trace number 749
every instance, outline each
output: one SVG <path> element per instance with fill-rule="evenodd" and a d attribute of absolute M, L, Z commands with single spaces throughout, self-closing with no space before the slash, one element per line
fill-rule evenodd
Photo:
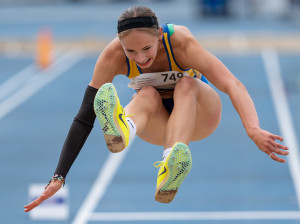
<path fill-rule="evenodd" d="M 168 80 L 172 80 L 176 82 L 176 80 L 181 78 L 184 76 L 182 75 L 184 74 L 180 73 L 175 74 L 177 73 L 173 73 L 170 75 L 167 73 L 163 74 L 160 75 L 164 76 L 164 82 L 166 82 Z"/>

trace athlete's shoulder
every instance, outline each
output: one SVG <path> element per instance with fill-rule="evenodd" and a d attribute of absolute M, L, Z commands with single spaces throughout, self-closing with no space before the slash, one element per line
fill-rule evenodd
<path fill-rule="evenodd" d="M 192 34 L 188 27 L 181 25 L 174 25 L 174 33 L 186 34 L 187 35 L 192 35 Z"/>
<path fill-rule="evenodd" d="M 124 51 L 118 38 L 117 37 L 109 43 L 104 49 L 101 53 L 98 60 L 96 65 L 97 67 L 101 65 L 102 68 L 102 65 L 105 69 L 109 69 L 115 73 L 122 74 L 126 73 L 127 69 L 127 65 L 126 58 Z"/>
<path fill-rule="evenodd" d="M 116 38 L 109 43 L 105 48 L 102 53 L 103 55 L 104 53 L 105 59 L 106 59 L 118 61 L 123 58 L 124 59 L 126 59 L 126 57 L 123 49 L 120 42 L 119 38 L 116 37 Z"/>
<path fill-rule="evenodd" d="M 172 47 L 175 48 L 185 48 L 186 45 L 191 42 L 195 41 L 195 38 L 192 33 L 189 29 L 188 27 L 181 25 L 174 25 L 174 33 L 170 38 L 172 43 Z"/>

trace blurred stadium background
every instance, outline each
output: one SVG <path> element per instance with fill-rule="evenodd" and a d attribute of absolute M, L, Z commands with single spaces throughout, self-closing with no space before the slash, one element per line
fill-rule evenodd
<path fill-rule="evenodd" d="M 55 0 L 51 1 L 43 0 L 0 0 L 0 9 L 1 26 L 0 35 L 0 51 L 10 55 L 35 52 L 37 34 L 41 28 L 48 27 L 52 30 L 55 40 L 55 48 L 60 49 L 76 46 L 84 50 L 99 53 L 95 45 L 101 48 L 105 44 L 115 35 L 115 28 L 116 20 L 122 11 L 130 5 L 143 4 L 155 8 L 161 23 L 169 22 L 186 25 L 200 38 L 204 46 L 215 48 L 232 47 L 232 42 L 243 44 L 252 44 L 249 48 L 262 46 L 266 41 L 278 47 L 295 49 L 295 42 L 299 47 L 299 40 L 300 6 L 299 0 L 194 0 L 183 1 L 179 0 L 155 0 L 149 1 L 119 0 Z M 247 40 L 242 36 L 247 34 Z M 285 39 L 289 37 L 292 42 Z"/>
<path fill-rule="evenodd" d="M 300 0 L 148 0 L 0 0 L 0 180 L 0 224 L 46 223 L 120 223 L 132 223 L 136 217 L 135 223 L 172 223 L 176 221 L 176 214 L 163 213 L 163 217 L 156 213 L 150 213 L 142 218 L 134 212 L 179 212 L 177 223 L 229 223 L 300 224 L 298 177 L 296 171 L 288 165 L 284 166 L 275 164 L 258 151 L 242 131 L 242 125 L 225 95 L 221 95 L 223 103 L 223 121 L 214 135 L 201 143 L 192 143 L 191 147 L 205 149 L 200 151 L 193 151 L 194 171 L 186 181 L 186 187 L 172 205 L 164 206 L 153 202 L 156 172 L 150 163 L 160 159 L 161 150 L 156 150 L 150 145 L 137 140 L 125 162 L 119 165 L 123 167 L 112 174 L 112 182 L 103 194 L 93 208 L 101 213 L 94 214 L 90 220 L 86 215 L 94 211 L 83 212 L 86 199 L 108 155 L 103 138 L 99 134 L 99 125 L 97 124 L 67 178 L 69 193 L 53 203 L 58 206 L 67 203 L 68 209 L 66 218 L 55 220 L 55 215 L 35 218 L 23 212 L 23 206 L 31 199 L 29 187 L 34 183 L 46 184 L 55 168 L 61 148 L 71 122 L 79 107 L 85 88 L 92 76 L 94 65 L 103 48 L 116 34 L 116 21 L 121 12 L 133 5 L 144 5 L 154 9 L 161 23 L 171 23 L 187 25 L 203 46 L 215 54 L 245 83 L 257 106 L 262 125 L 267 129 L 278 134 L 282 134 L 277 119 L 262 61 L 262 51 L 266 48 L 275 50 L 279 56 L 284 85 L 290 107 L 296 135 L 299 140 L 300 126 Z M 37 65 L 40 58 L 40 37 L 47 33 L 46 44 L 51 51 L 44 70 Z M 122 82 L 126 80 L 121 77 L 115 81 L 123 104 L 129 101 L 131 93 Z M 195 219 L 180 211 L 198 212 Z M 126 197 L 133 190 L 140 193 L 133 197 Z M 141 169 L 137 171 L 134 165 L 137 161 Z M 230 213 L 230 211 L 245 211 L 246 213 Z M 133 218 L 127 216 L 120 212 L 128 212 Z M 273 211 L 269 213 L 258 214 L 265 211 Z M 207 214 L 202 212 L 221 212 Z M 205 174 L 203 170 L 212 171 Z M 140 159 L 147 156 L 147 160 Z"/>

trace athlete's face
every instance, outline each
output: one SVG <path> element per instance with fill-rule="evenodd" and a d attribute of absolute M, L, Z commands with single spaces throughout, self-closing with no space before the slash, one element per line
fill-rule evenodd
<path fill-rule="evenodd" d="M 146 32 L 142 31 L 132 30 L 128 35 L 121 39 L 121 43 L 125 53 L 128 58 L 136 63 L 139 67 L 144 68 L 149 68 L 152 64 L 157 54 L 160 40 L 160 36 L 155 36 Z"/>

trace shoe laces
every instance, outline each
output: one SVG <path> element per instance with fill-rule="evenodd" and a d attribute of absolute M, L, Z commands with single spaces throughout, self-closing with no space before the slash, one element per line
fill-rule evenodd
<path fill-rule="evenodd" d="M 130 117 L 135 115 L 136 114 L 131 114 L 127 115 L 126 116 L 125 111 L 126 110 L 122 109 L 122 112 L 125 118 Z"/>
<path fill-rule="evenodd" d="M 136 114 L 125 115 L 125 112 L 123 112 L 123 113 L 125 117 L 125 118 L 130 117 L 135 115 Z"/>
<path fill-rule="evenodd" d="M 156 169 L 157 168 L 161 166 L 166 162 L 163 161 L 157 161 L 153 163 L 153 165 Z"/>

